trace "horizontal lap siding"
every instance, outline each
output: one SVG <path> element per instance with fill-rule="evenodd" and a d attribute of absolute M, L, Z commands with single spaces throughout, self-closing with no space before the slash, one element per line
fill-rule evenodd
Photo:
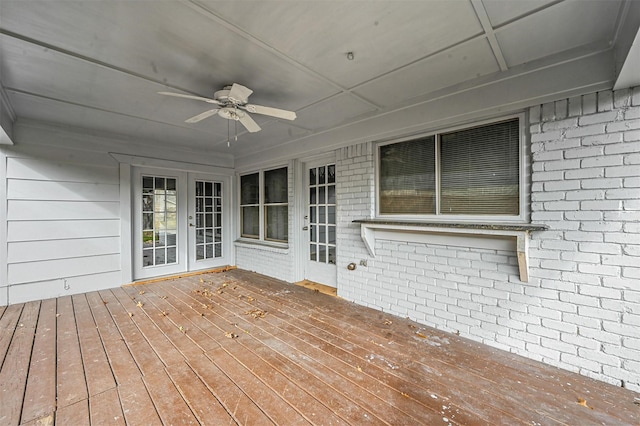
<path fill-rule="evenodd" d="M 7 178 L 7 283 L 9 287 L 9 304 L 37 298 L 45 298 L 111 287 L 121 284 L 120 245 L 120 233 L 119 172 L 118 166 L 108 154 L 74 152 L 70 155 L 60 156 L 56 159 L 41 158 L 27 149 L 23 153 L 18 149 L 7 154 L 6 162 Z"/>

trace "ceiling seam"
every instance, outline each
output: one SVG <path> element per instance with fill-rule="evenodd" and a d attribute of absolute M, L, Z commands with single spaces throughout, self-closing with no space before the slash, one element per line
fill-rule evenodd
<path fill-rule="evenodd" d="M 345 93 L 350 95 L 362 102 L 376 109 L 381 109 L 383 106 L 376 104 L 365 98 L 351 91 L 352 89 L 346 88 L 290 57 L 259 38 L 235 25 L 196 0 L 178 0 L 182 3 L 199 13 L 207 16 L 231 31 L 253 43 L 263 49 L 275 55 L 304 72 L 330 85 L 341 93 Z"/>
<path fill-rule="evenodd" d="M 76 59 L 85 62 L 114 71 L 115 71 L 169 88 L 196 95 L 200 94 L 193 93 L 186 89 L 170 84 L 166 82 L 150 78 L 142 74 L 114 65 L 83 55 L 64 49 L 58 47 L 45 42 L 28 37 L 8 30 L 0 28 L 0 35 L 2 35 L 15 39 L 59 53 Z"/>
<path fill-rule="evenodd" d="M 471 0 L 472 6 L 481 25 L 482 26 L 493 53 L 501 71 L 507 71 L 508 67 L 502 51 L 496 37 L 491 23 L 486 10 L 481 0 Z"/>
<path fill-rule="evenodd" d="M 50 101 L 96 111 L 103 112 L 137 120 L 140 120 L 158 124 L 167 125 L 174 127 L 183 128 L 191 130 L 195 130 L 193 127 L 177 125 L 169 122 L 159 121 L 115 111 L 102 108 L 61 99 L 26 91 L 21 89 L 7 87 L 5 91 L 16 93 L 16 94 Z"/>

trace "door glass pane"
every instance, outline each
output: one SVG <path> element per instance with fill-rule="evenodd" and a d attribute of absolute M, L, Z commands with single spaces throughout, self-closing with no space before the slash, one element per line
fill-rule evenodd
<path fill-rule="evenodd" d="M 141 216 L 142 222 L 142 243 L 143 252 L 142 261 L 143 267 L 157 266 L 177 263 L 177 202 L 176 179 L 158 176 L 142 176 L 142 212 Z"/>
<path fill-rule="evenodd" d="M 309 169 L 309 210 L 310 240 L 313 244 L 310 245 L 310 259 L 322 263 L 335 263 L 336 241 L 336 208 L 335 165 L 332 164 L 328 165 Z"/>
<path fill-rule="evenodd" d="M 195 233 L 196 237 L 195 246 L 195 252 L 196 260 L 204 260 L 221 257 L 221 251 L 214 250 L 214 233 L 216 236 L 216 241 L 222 242 L 222 235 L 221 231 L 222 221 L 222 213 L 213 213 L 213 206 L 219 206 L 222 212 L 222 190 L 220 182 L 204 181 L 196 181 L 196 198 L 195 202 L 196 214 L 196 226 Z M 243 212 L 245 212 L 246 207 L 243 207 Z M 243 226 L 246 224 L 243 219 Z"/>

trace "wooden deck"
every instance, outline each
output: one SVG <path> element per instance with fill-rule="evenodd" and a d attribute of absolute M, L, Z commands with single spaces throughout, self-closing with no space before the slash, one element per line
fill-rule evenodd
<path fill-rule="evenodd" d="M 32 424 L 81 425 L 157 424 L 336 425 L 342 424 L 429 425 L 467 424 L 544 425 L 640 424 L 640 395 L 491 348 L 399 318 L 352 304 L 340 299 L 244 271 L 237 270 L 103 291 L 0 308 L 0 425 Z"/>

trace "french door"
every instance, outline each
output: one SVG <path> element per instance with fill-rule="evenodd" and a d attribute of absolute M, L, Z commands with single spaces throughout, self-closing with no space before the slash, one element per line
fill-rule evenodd
<path fill-rule="evenodd" d="M 336 287 L 337 278 L 336 259 L 336 168 L 334 163 L 321 162 L 319 163 L 307 163 L 305 168 L 306 206 L 305 218 L 306 244 L 307 249 L 305 265 L 305 279 L 330 286 Z"/>
<path fill-rule="evenodd" d="M 133 276 L 135 280 L 209 268 L 230 264 L 230 246 L 229 177 L 155 169 L 136 168 L 132 174 L 133 184 L 133 225 L 132 229 L 133 247 Z"/>

